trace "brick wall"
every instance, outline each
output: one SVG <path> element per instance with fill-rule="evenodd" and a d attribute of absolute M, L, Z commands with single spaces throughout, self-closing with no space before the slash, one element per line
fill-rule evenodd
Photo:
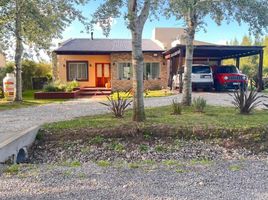
<path fill-rule="evenodd" d="M 111 56 L 111 76 L 112 74 L 111 83 L 112 89 L 113 91 L 120 90 L 127 90 L 131 88 L 132 88 L 132 80 L 118 80 L 118 71 L 117 63 L 128 62 L 132 63 L 131 62 L 131 53 L 112 53 Z M 144 80 L 144 88 L 147 89 L 153 90 L 157 89 L 166 88 L 167 86 L 168 80 L 167 67 L 166 62 L 161 53 L 157 53 L 159 54 L 157 56 L 153 56 L 154 53 L 144 53 L 144 62 L 159 62 L 160 64 L 160 79 L 156 80 Z"/>

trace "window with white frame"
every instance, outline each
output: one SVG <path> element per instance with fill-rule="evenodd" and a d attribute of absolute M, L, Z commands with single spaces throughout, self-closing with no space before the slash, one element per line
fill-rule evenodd
<path fill-rule="evenodd" d="M 148 80 L 149 79 L 156 79 L 160 78 L 160 63 L 144 63 L 144 79 Z M 118 63 L 118 79 L 121 80 L 129 80 L 131 79 L 133 75 L 132 70 L 132 64 L 130 63 Z"/>
<path fill-rule="evenodd" d="M 74 62 L 72 61 L 67 63 L 68 71 L 67 75 L 68 81 L 76 80 L 79 81 L 87 81 L 88 79 L 88 63 L 86 62 Z"/>
<path fill-rule="evenodd" d="M 118 63 L 118 79 L 121 80 L 130 80 L 132 77 L 132 64 L 130 63 Z"/>
<path fill-rule="evenodd" d="M 160 78 L 160 63 L 144 63 L 144 79 L 156 79 Z"/>

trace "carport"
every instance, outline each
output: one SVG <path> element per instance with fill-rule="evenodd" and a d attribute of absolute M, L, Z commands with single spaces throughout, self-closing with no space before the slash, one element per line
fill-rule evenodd
<path fill-rule="evenodd" d="M 263 87 L 262 76 L 263 78 L 263 50 L 264 46 L 242 46 L 220 45 L 194 45 L 193 63 L 198 63 L 214 65 L 221 65 L 222 61 L 226 59 L 236 59 L 236 65 L 239 69 L 240 65 L 240 58 L 249 56 L 258 55 L 259 57 L 258 73 L 257 78 L 257 85 L 258 91 L 262 91 Z M 165 59 L 167 60 L 167 64 L 169 68 L 169 84 L 171 87 L 172 81 L 172 77 L 181 69 L 185 62 L 186 45 L 178 45 L 164 52 Z"/>

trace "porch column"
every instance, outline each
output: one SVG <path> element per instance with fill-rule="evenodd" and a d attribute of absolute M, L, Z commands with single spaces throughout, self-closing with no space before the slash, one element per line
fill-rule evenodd
<path fill-rule="evenodd" d="M 172 87 L 172 83 L 173 79 L 172 81 L 173 77 L 173 66 L 172 57 L 170 57 L 167 63 L 169 63 L 169 72 L 168 85 L 170 88 L 170 90 L 174 89 Z"/>
<path fill-rule="evenodd" d="M 240 57 L 237 57 L 236 60 L 236 66 L 239 70 L 240 66 Z"/>
<path fill-rule="evenodd" d="M 259 61 L 258 72 L 257 87 L 257 91 L 260 92 L 263 90 L 263 83 L 262 79 L 263 75 L 263 55 L 264 51 L 262 49 L 259 54 Z"/>

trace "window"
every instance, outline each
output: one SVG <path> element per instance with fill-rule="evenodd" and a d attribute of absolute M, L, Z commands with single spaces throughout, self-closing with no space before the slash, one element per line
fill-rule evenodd
<path fill-rule="evenodd" d="M 144 75 L 145 79 L 156 79 L 160 78 L 160 64 L 158 63 L 144 63 Z"/>
<path fill-rule="evenodd" d="M 192 73 L 197 74 L 202 74 L 211 73 L 211 70 L 209 66 L 193 66 L 192 69 Z"/>
<path fill-rule="evenodd" d="M 130 80 L 132 77 L 132 64 L 130 63 L 118 63 L 118 79 L 121 80 Z"/>
<path fill-rule="evenodd" d="M 217 73 L 238 73 L 238 69 L 234 66 L 220 66 L 222 67 L 217 67 Z"/>
<path fill-rule="evenodd" d="M 158 63 L 144 63 L 144 79 L 158 79 L 160 76 L 160 64 Z M 131 79 L 133 74 L 132 71 L 132 64 L 130 63 L 119 63 L 118 66 L 118 79 L 121 80 L 129 80 Z"/>
<path fill-rule="evenodd" d="M 67 73 L 68 71 L 67 76 L 68 76 L 67 79 L 69 81 L 75 80 L 80 81 L 87 81 L 88 79 L 88 63 L 86 62 L 67 62 L 67 66 L 68 68 Z"/>

